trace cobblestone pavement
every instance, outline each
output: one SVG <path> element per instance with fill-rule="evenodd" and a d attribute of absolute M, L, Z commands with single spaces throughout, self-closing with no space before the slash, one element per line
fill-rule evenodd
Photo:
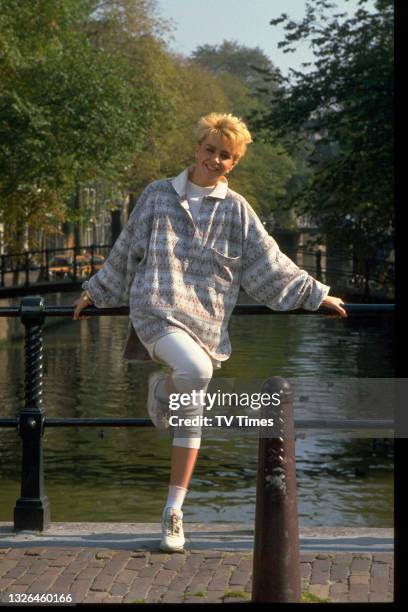
<path fill-rule="evenodd" d="M 18 600 L 17 594 L 21 594 L 21 602 L 30 595 L 54 595 L 54 600 L 60 595 L 72 595 L 72 603 L 128 603 L 133 602 L 190 603 L 250 601 L 252 584 L 252 553 L 209 550 L 169 554 L 153 551 L 66 547 L 32 548 L 0 548 L 0 604 Z M 302 593 L 310 601 L 349 602 L 393 602 L 393 555 L 388 553 L 375 554 L 353 553 L 301 554 Z"/>

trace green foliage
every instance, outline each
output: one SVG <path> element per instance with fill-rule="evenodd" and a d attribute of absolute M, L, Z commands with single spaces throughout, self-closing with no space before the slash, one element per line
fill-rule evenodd
<path fill-rule="evenodd" d="M 247 155 L 236 167 L 229 180 L 230 187 L 242 194 L 261 217 L 266 219 L 272 214 L 277 215 L 286 200 L 287 188 L 287 182 L 294 168 L 293 162 L 281 146 L 273 146 L 260 142 L 256 142 L 249 147 Z"/>
<path fill-rule="evenodd" d="M 148 91 L 151 99 L 150 113 L 144 125 L 144 139 L 140 147 L 134 147 L 131 160 L 122 179 L 122 188 L 137 196 L 149 182 L 179 173 L 180 168 L 192 162 L 194 143 L 192 129 L 200 114 L 207 113 L 215 107 L 227 109 L 227 104 L 222 89 L 208 73 L 185 59 L 170 53 L 159 35 L 166 31 L 161 21 L 153 18 L 152 14 L 153 8 L 152 3 L 145 0 L 111 0 L 103 3 L 104 9 L 99 18 L 90 24 L 89 31 L 95 43 L 115 55 L 120 48 L 135 73 L 142 75 L 144 88 Z M 139 18 L 138 4 L 142 4 L 144 19 Z"/>
<path fill-rule="evenodd" d="M 206 71 L 182 58 L 175 57 L 161 48 L 156 46 L 144 60 L 144 69 L 145 79 L 152 91 L 159 91 L 160 109 L 151 123 L 144 145 L 139 153 L 135 154 L 127 176 L 127 183 L 129 190 L 137 194 L 151 181 L 179 174 L 180 170 L 194 161 L 194 142 L 193 129 L 200 115 L 208 113 L 215 108 L 226 111 L 228 107 L 226 98 L 221 87 Z"/>
<path fill-rule="evenodd" d="M 226 77 L 232 76 L 244 84 L 248 91 L 253 94 L 257 94 L 258 99 L 261 98 L 258 91 L 259 88 L 265 89 L 264 74 L 274 73 L 275 69 L 271 61 L 259 47 L 251 48 L 240 44 L 236 41 L 232 41 L 224 40 L 222 44 L 218 45 L 203 45 L 198 47 L 192 54 L 193 61 L 205 67 L 217 76 Z"/>
<path fill-rule="evenodd" d="M 97 186 L 98 193 L 113 193 L 112 198 L 103 198 L 103 207 L 110 208 L 127 192 L 137 196 L 150 181 L 178 174 L 182 168 L 194 161 L 194 127 L 199 116 L 214 111 L 235 113 L 257 129 L 247 155 L 230 176 L 230 187 L 243 194 L 262 217 L 273 218 L 283 227 L 296 227 L 292 202 L 319 215 L 323 226 L 344 220 L 345 230 L 371 238 L 377 230 L 377 243 L 390 223 L 390 192 L 388 132 L 390 121 L 384 86 L 389 72 L 381 50 L 390 43 L 386 24 L 379 33 L 379 24 L 389 20 L 388 2 L 383 2 L 379 16 L 370 16 L 362 8 L 348 28 L 325 21 L 321 27 L 317 17 L 328 3 L 316 2 L 300 25 L 288 25 L 288 39 L 293 43 L 312 35 L 318 54 L 317 73 L 294 73 L 294 83 L 285 82 L 268 57 L 258 48 L 249 48 L 232 41 L 198 47 L 189 59 L 169 52 L 165 40 L 170 26 L 156 14 L 155 0 L 34 0 L 25 4 L 17 0 L 0 0 L 0 219 L 5 222 L 11 248 L 19 249 L 27 224 L 46 233 L 58 232 L 63 221 L 85 222 L 94 212 L 79 199 L 80 186 Z M 324 135 L 316 146 L 307 138 L 305 126 Z M 377 124 L 371 121 L 373 114 L 379 115 Z"/>
<path fill-rule="evenodd" d="M 330 235 L 342 236 L 344 244 L 357 243 L 365 257 L 372 256 L 378 248 L 387 253 L 391 247 L 393 220 L 392 196 L 393 192 L 393 118 L 392 109 L 393 87 L 393 1 L 387 0 L 377 1 L 375 12 L 368 12 L 364 7 L 366 0 L 361 0 L 358 9 L 352 17 L 333 12 L 337 5 L 325 0 L 306 3 L 306 17 L 298 24 L 284 14 L 272 21 L 272 25 L 284 24 L 286 37 L 279 45 L 287 53 L 301 40 L 309 40 L 317 57 L 313 67 L 310 71 L 291 71 L 287 79 L 280 75 L 274 79 L 278 87 L 267 113 L 259 113 L 256 125 L 264 135 L 267 128 L 271 139 L 285 137 L 293 143 L 304 141 L 306 133 L 313 146 L 308 158 L 311 173 L 308 180 L 298 187 L 296 202 L 301 211 L 312 213 L 323 229 Z"/>
<path fill-rule="evenodd" d="M 249 597 L 249 593 L 242 590 L 225 590 L 224 593 L 223 597 L 226 598 L 230 597 L 246 599 Z"/>
<path fill-rule="evenodd" d="M 322 598 L 313 594 L 308 591 L 303 591 L 301 594 L 301 603 L 328 603 L 330 600 L 327 598 Z"/>
<path fill-rule="evenodd" d="M 92 4 L 86 0 L 38 0 L 28 3 L 0 0 L 1 55 L 0 60 L 0 213 L 8 228 L 8 235 L 13 235 L 18 244 L 24 224 L 31 222 L 45 226 L 45 214 L 51 215 L 54 210 L 57 223 L 66 208 L 64 200 L 78 182 L 92 180 L 101 175 L 110 180 L 118 180 L 135 150 L 141 147 L 145 134 L 145 127 L 156 106 L 155 96 L 144 87 L 142 71 L 135 71 L 124 54 L 118 51 L 114 54 L 94 44 L 87 32 L 86 26 L 91 17 Z"/>

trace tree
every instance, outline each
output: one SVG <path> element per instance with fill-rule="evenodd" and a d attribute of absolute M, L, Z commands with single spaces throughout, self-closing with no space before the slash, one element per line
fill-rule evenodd
<path fill-rule="evenodd" d="M 79 183 L 89 181 L 101 176 L 114 180 L 123 175 L 124 169 L 145 138 L 145 130 L 156 104 L 155 95 L 144 86 L 142 71 L 135 72 L 123 53 L 112 54 L 94 44 L 85 30 L 95 4 L 87 0 L 36 0 L 27 4 L 14 0 L 0 0 L 1 53 L 0 58 L 0 212 L 7 227 L 7 235 L 10 248 L 21 249 L 24 229 L 28 222 L 37 227 L 49 224 L 52 217 L 57 225 L 67 214 L 67 198 Z"/>
<path fill-rule="evenodd" d="M 230 75 L 235 77 L 245 85 L 251 93 L 256 95 L 258 99 L 263 99 L 263 95 L 268 92 L 268 88 L 265 89 L 265 83 L 263 75 L 275 72 L 275 68 L 272 62 L 264 52 L 258 47 L 251 48 L 234 41 L 225 40 L 219 45 L 206 45 L 198 46 L 191 56 L 194 61 L 210 70 L 214 75 L 221 76 Z M 262 94 L 257 90 L 262 89 Z"/>
<path fill-rule="evenodd" d="M 130 193 L 132 202 L 148 183 L 154 180 L 177 174 L 182 166 L 191 163 L 194 143 L 192 129 L 200 115 L 215 107 L 226 107 L 226 100 L 221 87 L 209 73 L 181 56 L 169 52 L 164 39 L 166 24 L 157 19 L 153 13 L 154 3 L 149 0 L 108 0 L 94 4 L 96 8 L 88 27 L 89 35 L 96 45 L 116 55 L 118 51 L 125 56 L 134 74 L 143 76 L 143 86 L 150 92 L 154 103 L 148 121 L 145 125 L 143 145 L 135 148 L 131 160 L 121 181 L 121 188 Z M 139 18 L 140 11 L 145 15 L 144 19 Z"/>
<path fill-rule="evenodd" d="M 344 244 L 357 243 L 367 258 L 380 249 L 389 253 L 393 228 L 392 196 L 393 192 L 393 120 L 392 109 L 393 87 L 393 0 L 377 0 L 374 12 L 370 12 L 363 7 L 367 0 L 360 0 L 358 11 L 350 18 L 344 13 L 328 13 L 336 8 L 335 3 L 324 0 L 306 3 L 306 15 L 300 23 L 296 23 L 285 14 L 271 21 L 272 25 L 285 24 L 286 37 L 279 45 L 286 52 L 293 51 L 297 42 L 303 39 L 311 41 L 316 58 L 312 69 L 307 72 L 291 70 L 288 77 L 270 75 L 277 85 L 277 89 L 266 113 L 260 113 L 255 122 L 259 130 L 269 132 L 269 138 L 286 138 L 294 144 L 297 139 L 304 140 L 305 132 L 313 145 L 308 161 L 313 171 L 308 187 L 298 194 L 296 201 L 301 212 L 311 212 L 327 234 L 338 239 L 342 236 Z"/>
<path fill-rule="evenodd" d="M 159 45 L 151 41 L 153 48 L 144 59 L 144 76 L 150 90 L 157 92 L 158 102 L 158 109 L 150 124 L 143 147 L 135 153 L 127 173 L 126 182 L 127 189 L 137 196 L 150 181 L 179 174 L 181 168 L 194 162 L 194 140 L 193 129 L 200 115 L 205 114 L 215 108 L 227 110 L 227 101 L 222 89 L 215 79 L 207 72 L 182 57 L 175 56 Z"/>

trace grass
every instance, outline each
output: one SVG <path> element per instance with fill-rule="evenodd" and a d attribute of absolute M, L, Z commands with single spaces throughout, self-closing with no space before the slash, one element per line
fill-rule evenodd
<path fill-rule="evenodd" d="M 240 590 L 242 591 L 236 590 L 238 591 L 224 591 L 224 597 L 233 597 L 246 598 L 248 597 L 248 593 L 244 591 Z"/>
<path fill-rule="evenodd" d="M 329 599 L 319 597 L 313 594 L 308 591 L 303 591 L 301 594 L 301 603 L 328 603 Z M 244 591 L 236 590 L 237 591 L 230 590 L 232 591 L 224 591 L 223 597 L 227 598 L 230 597 L 248 599 L 248 593 Z M 206 591 L 200 591 L 193 593 L 184 593 L 184 599 L 191 596 L 200 597 L 206 597 L 207 593 Z M 146 603 L 146 599 L 140 599 L 130 602 L 133 604 L 141 604 Z"/>
<path fill-rule="evenodd" d="M 328 603 L 330 599 L 324 598 L 322 598 L 313 594 L 308 591 L 303 591 L 301 594 L 301 603 Z"/>
<path fill-rule="evenodd" d="M 328 603 L 329 599 L 319 597 L 313 594 L 308 591 L 303 591 L 301 594 L 301 603 Z M 244 591 L 224 591 L 224 597 L 234 597 L 238 598 L 247 599 L 249 594 Z"/>

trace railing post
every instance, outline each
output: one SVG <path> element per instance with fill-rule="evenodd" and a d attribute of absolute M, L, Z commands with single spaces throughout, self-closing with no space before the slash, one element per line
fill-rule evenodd
<path fill-rule="evenodd" d="M 25 405 L 19 416 L 19 433 L 22 439 L 22 465 L 21 496 L 17 501 L 14 510 L 14 530 L 45 530 L 50 524 L 50 511 L 48 499 L 44 491 L 43 454 L 42 439 L 44 431 L 45 412 L 42 403 L 42 333 L 41 329 L 44 319 L 44 298 L 37 296 L 27 296 L 22 299 L 20 309 L 22 322 L 26 328 L 25 343 Z"/>
<path fill-rule="evenodd" d="M 370 295 L 369 276 L 370 278 L 370 266 L 371 262 L 370 261 L 366 259 L 365 261 L 365 265 L 364 286 L 364 294 L 363 298 L 365 299 L 369 299 Z"/>
<path fill-rule="evenodd" d="M 270 394 L 279 393 L 281 401 L 280 406 L 263 408 L 262 415 L 274 419 L 274 437 L 259 438 L 254 550 L 253 563 L 253 580 L 252 601 L 258 603 L 299 603 L 301 596 L 299 537 L 296 494 L 296 467 L 292 393 L 288 381 L 279 377 L 273 377 L 265 382 L 261 392 Z"/>
<path fill-rule="evenodd" d="M 4 287 L 5 285 L 5 274 L 6 262 L 6 258 L 4 254 L 2 255 L 1 256 L 1 286 Z"/>
<path fill-rule="evenodd" d="M 322 281 L 322 267 L 321 265 L 322 253 L 320 249 L 318 249 L 315 256 L 316 258 L 316 279 L 320 281 Z"/>
<path fill-rule="evenodd" d="M 29 258 L 29 254 L 27 251 L 25 254 L 25 284 L 27 287 L 30 283 L 29 272 L 30 263 Z"/>
<path fill-rule="evenodd" d="M 95 249 L 95 245 L 93 243 L 90 247 L 91 255 L 91 275 L 94 275 L 95 271 L 94 253 Z"/>
<path fill-rule="evenodd" d="M 48 247 L 45 251 L 45 264 L 46 268 L 45 273 L 45 280 L 48 281 L 50 280 L 49 271 L 49 251 Z"/>
<path fill-rule="evenodd" d="M 73 281 L 76 282 L 77 280 L 77 255 L 78 247 L 75 246 L 73 250 Z"/>

